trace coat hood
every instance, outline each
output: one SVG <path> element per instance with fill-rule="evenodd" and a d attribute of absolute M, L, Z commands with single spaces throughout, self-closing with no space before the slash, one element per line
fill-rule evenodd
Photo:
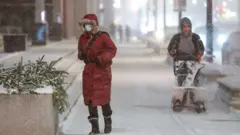
<path fill-rule="evenodd" d="M 99 25 L 97 16 L 94 14 L 86 14 L 79 23 L 79 24 L 90 23 L 94 25 Z"/>
<path fill-rule="evenodd" d="M 190 25 L 190 26 L 192 30 L 192 24 L 190 19 L 186 17 L 185 17 L 181 19 L 180 23 L 181 31 L 183 29 L 183 25 L 186 24 Z"/>

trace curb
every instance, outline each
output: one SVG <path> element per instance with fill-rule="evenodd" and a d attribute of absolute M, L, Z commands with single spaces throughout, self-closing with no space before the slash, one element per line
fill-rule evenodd
<path fill-rule="evenodd" d="M 76 113 L 77 112 L 76 107 L 77 107 L 76 105 L 80 103 L 83 103 L 82 100 L 79 100 L 82 98 L 82 94 L 81 94 L 79 95 L 78 95 L 76 99 L 72 105 L 69 109 L 67 113 L 62 120 L 63 121 L 59 121 L 58 125 L 58 129 L 60 130 L 58 130 L 60 135 L 62 135 L 64 131 L 64 127 L 69 124 L 65 123 L 68 121 L 72 114 L 74 116 Z M 78 75 L 74 78 L 73 83 L 74 83 L 80 75 Z M 70 84 L 69 89 L 71 86 Z"/>
<path fill-rule="evenodd" d="M 74 97 L 74 103 L 72 104 L 70 104 L 69 108 L 62 114 L 58 114 L 58 121 L 57 125 L 58 123 L 57 131 L 56 135 L 62 135 L 62 132 L 65 121 L 67 120 L 69 116 L 72 112 L 72 111 L 79 100 L 79 96 L 80 98 L 82 94 L 79 94 L 76 98 L 76 100 Z M 75 49 L 74 51 L 69 52 L 67 55 L 63 56 L 61 61 L 58 62 L 61 64 L 56 67 L 62 67 L 60 66 L 64 65 L 64 59 L 69 59 L 69 57 L 70 57 L 76 53 Z M 74 75 L 72 79 L 67 84 L 65 87 L 66 91 L 69 91 L 69 89 L 77 79 L 79 75 L 80 74 L 75 74 L 77 75 Z M 69 72 L 74 65 L 75 67 L 75 64 L 77 60 L 77 57 L 76 60 L 73 60 L 70 65 L 66 67 L 65 71 Z"/>
<path fill-rule="evenodd" d="M 6 60 L 19 55 L 22 55 L 27 52 L 16 52 L 14 53 L 10 53 L 5 56 L 1 58 L 0 59 L 0 63 Z"/>

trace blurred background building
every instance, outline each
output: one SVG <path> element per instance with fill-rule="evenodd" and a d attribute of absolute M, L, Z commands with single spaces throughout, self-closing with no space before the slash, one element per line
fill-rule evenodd
<path fill-rule="evenodd" d="M 113 22 L 117 26 L 119 25 L 124 26 L 129 25 L 136 35 L 141 35 L 153 31 L 157 33 L 158 38 L 163 38 L 166 34 L 163 29 L 165 28 L 169 30 L 178 26 L 178 13 L 174 11 L 174 5 L 173 7 L 174 0 L 0 0 L 0 28 L 7 27 L 17 27 L 21 31 L 29 34 L 29 37 L 31 37 L 32 28 L 36 22 L 47 23 L 48 25 L 48 31 L 55 23 L 61 24 L 64 38 L 70 38 L 78 36 L 80 31 L 78 24 L 78 21 L 87 13 L 94 13 L 98 15 L 101 27 L 107 30 Z M 240 0 L 213 0 L 213 10 L 214 18 L 213 16 L 214 23 L 221 23 L 225 24 L 232 23 L 240 23 Z M 192 19 L 194 28 L 206 25 L 206 0 L 187 0 L 186 9 L 182 14 L 182 16 L 186 16 Z"/>

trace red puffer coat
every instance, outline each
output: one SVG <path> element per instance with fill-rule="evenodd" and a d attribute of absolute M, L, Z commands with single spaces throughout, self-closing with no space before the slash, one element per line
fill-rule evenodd
<path fill-rule="evenodd" d="M 100 65 L 98 65 L 94 63 L 89 63 L 85 65 L 83 72 L 82 80 L 83 85 L 82 85 L 84 101 L 86 105 L 91 101 L 93 106 L 97 106 L 106 104 L 110 102 L 111 90 L 111 84 L 112 78 L 111 65 L 110 61 L 115 57 L 117 50 L 116 46 L 115 45 L 111 39 L 106 33 L 102 33 L 93 43 L 87 54 L 87 58 L 92 59 L 96 59 L 97 57 L 100 61 Z M 78 55 L 81 55 L 87 46 L 88 42 L 89 41 L 91 37 L 86 33 L 85 33 L 80 37 L 78 45 Z"/>

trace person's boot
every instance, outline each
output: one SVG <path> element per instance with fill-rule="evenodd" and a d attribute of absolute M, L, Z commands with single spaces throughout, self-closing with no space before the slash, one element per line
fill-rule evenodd
<path fill-rule="evenodd" d="M 104 132 L 104 133 L 109 134 L 107 133 L 111 133 L 112 129 L 112 121 L 111 117 L 105 117 L 104 120 L 105 125 Z"/>
<path fill-rule="evenodd" d="M 92 129 L 90 133 L 88 134 L 91 135 L 95 135 L 100 133 L 99 129 L 99 125 L 98 118 L 93 118 L 95 119 L 89 119 L 90 124 L 91 122 Z"/>

